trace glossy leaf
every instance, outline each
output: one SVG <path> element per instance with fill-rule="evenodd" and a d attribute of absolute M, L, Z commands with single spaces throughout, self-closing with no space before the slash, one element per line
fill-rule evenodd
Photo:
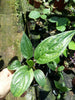
<path fill-rule="evenodd" d="M 62 32 L 66 30 L 66 27 L 64 26 L 56 26 L 56 28 L 57 30 Z"/>
<path fill-rule="evenodd" d="M 30 69 L 29 71 L 28 66 L 25 65 L 23 66 L 16 71 L 13 76 L 11 84 L 11 91 L 14 96 L 17 97 L 21 96 L 29 87 L 33 79 L 34 74 L 32 69 Z"/>
<path fill-rule="evenodd" d="M 43 9 L 43 12 L 41 13 L 46 14 L 50 14 L 50 9 Z"/>
<path fill-rule="evenodd" d="M 54 60 L 61 55 L 66 48 L 69 43 L 70 42 L 72 38 L 75 33 L 74 29 L 73 31 L 68 31 L 58 34 L 54 36 L 51 36 L 42 41 L 36 48 L 34 52 L 34 58 L 35 58 L 37 63 L 42 64 L 44 64 Z"/>
<path fill-rule="evenodd" d="M 41 70 L 37 69 L 39 70 L 34 71 L 34 75 L 35 79 L 40 86 L 43 87 L 45 86 L 46 82 L 46 78 L 44 74 Z"/>
<path fill-rule="evenodd" d="M 62 32 L 63 31 L 65 31 L 66 27 L 66 26 L 68 23 L 69 19 L 67 18 L 59 18 L 57 22 L 56 23 L 56 29 Z"/>
<path fill-rule="evenodd" d="M 58 64 L 60 62 L 60 58 L 58 56 L 54 61 Z"/>
<path fill-rule="evenodd" d="M 57 22 L 57 26 L 66 26 L 68 23 L 69 19 L 67 18 L 59 18 Z"/>
<path fill-rule="evenodd" d="M 32 57 L 33 55 L 33 49 L 31 41 L 29 39 L 25 33 L 24 33 L 21 40 L 21 52 L 24 58 L 28 59 Z"/>
<path fill-rule="evenodd" d="M 67 18 L 62 18 L 54 16 L 55 17 L 51 17 L 49 20 L 49 22 L 56 23 L 56 29 L 62 32 L 63 31 L 65 31 L 66 27 L 67 23 L 68 25 L 69 19 Z"/>
<path fill-rule="evenodd" d="M 45 20 L 47 17 L 46 15 L 41 15 L 41 18 Z"/>
<path fill-rule="evenodd" d="M 63 53 L 64 56 L 67 57 L 67 48 L 66 48 Z"/>
<path fill-rule="evenodd" d="M 21 68 L 21 64 L 19 60 L 16 60 L 12 62 L 8 67 L 9 70 L 17 70 L 20 66 Z"/>
<path fill-rule="evenodd" d="M 70 48 L 68 49 L 75 50 L 75 42 L 73 41 L 70 42 L 68 47 Z"/>
<path fill-rule="evenodd" d="M 65 86 L 62 86 L 64 85 L 56 81 L 54 81 L 56 88 L 60 90 L 62 92 L 66 92 L 70 90 L 70 89 Z"/>
<path fill-rule="evenodd" d="M 51 17 L 49 20 L 48 18 L 49 22 L 54 23 L 56 23 L 58 21 L 59 17 L 53 16 L 55 17 Z"/>
<path fill-rule="evenodd" d="M 29 14 L 29 18 L 31 18 L 35 20 L 36 19 L 40 17 L 40 13 L 37 11 L 31 11 Z"/>

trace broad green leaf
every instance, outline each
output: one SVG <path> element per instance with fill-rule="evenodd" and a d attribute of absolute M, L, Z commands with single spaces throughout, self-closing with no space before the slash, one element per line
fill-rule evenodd
<path fill-rule="evenodd" d="M 66 92 L 70 90 L 70 89 L 65 86 L 62 86 L 64 85 L 56 81 L 54 81 L 56 88 L 60 90 L 62 92 Z"/>
<path fill-rule="evenodd" d="M 33 79 L 34 74 L 32 69 L 28 70 L 28 66 L 24 65 L 26 66 L 23 66 L 16 71 L 13 76 L 11 84 L 11 91 L 14 96 L 17 97 L 21 96 L 29 87 Z"/>
<path fill-rule="evenodd" d="M 48 17 L 45 15 L 41 15 L 42 20 L 43 19 L 46 19 Z"/>
<path fill-rule="evenodd" d="M 68 46 L 70 48 L 68 49 L 75 50 L 75 42 L 73 41 L 71 41 Z"/>
<path fill-rule="evenodd" d="M 69 19 L 67 18 L 59 18 L 57 22 L 56 23 L 56 29 L 62 32 L 63 31 L 65 31 L 66 27 L 66 26 L 68 23 Z"/>
<path fill-rule="evenodd" d="M 69 19 L 67 18 L 59 18 L 57 22 L 56 23 L 57 26 L 66 26 L 68 23 Z"/>
<path fill-rule="evenodd" d="M 54 61 L 58 64 L 60 62 L 60 58 L 58 56 Z"/>
<path fill-rule="evenodd" d="M 39 70 L 34 71 L 34 75 L 35 79 L 40 86 L 43 87 L 46 85 L 46 78 L 44 74 L 41 70 L 37 69 Z"/>
<path fill-rule="evenodd" d="M 43 9 L 43 12 L 41 13 L 46 14 L 50 14 L 50 9 Z"/>
<path fill-rule="evenodd" d="M 56 23 L 56 29 L 62 32 L 63 31 L 65 31 L 66 27 L 66 26 L 68 23 L 69 19 L 67 18 L 59 18 L 57 22 Z"/>
<path fill-rule="evenodd" d="M 56 28 L 57 30 L 62 32 L 66 30 L 66 27 L 64 26 L 56 26 Z"/>
<path fill-rule="evenodd" d="M 35 20 L 36 19 L 40 17 L 40 13 L 37 11 L 31 11 L 29 14 L 29 18 L 31 18 Z"/>
<path fill-rule="evenodd" d="M 53 16 L 55 17 L 51 17 L 49 20 L 48 18 L 49 22 L 54 23 L 56 23 L 58 21 L 59 17 Z"/>
<path fill-rule="evenodd" d="M 73 31 L 68 31 L 58 34 L 54 36 L 51 36 L 42 41 L 36 48 L 34 52 L 34 57 L 37 63 L 42 64 L 44 64 L 54 60 L 61 55 L 66 48 L 69 43 L 70 42 L 72 38 L 75 33 L 75 30 L 71 30 Z"/>
<path fill-rule="evenodd" d="M 49 22 L 56 23 L 56 29 L 62 32 L 63 31 L 65 31 L 66 27 L 67 23 L 68 25 L 69 19 L 67 18 L 62 18 L 54 16 L 55 17 L 51 17 L 49 20 Z"/>
<path fill-rule="evenodd" d="M 8 67 L 9 70 L 17 70 L 20 66 L 21 68 L 21 64 L 19 60 L 16 60 L 12 62 Z"/>
<path fill-rule="evenodd" d="M 21 52 L 24 58 L 25 57 L 27 59 L 31 58 L 33 55 L 33 49 L 31 41 L 29 39 L 25 33 L 24 33 L 21 40 Z"/>
<path fill-rule="evenodd" d="M 64 56 L 67 57 L 67 48 L 66 48 L 63 53 Z"/>
<path fill-rule="evenodd" d="M 57 69 L 57 71 L 63 71 L 65 67 L 63 66 L 59 66 Z"/>

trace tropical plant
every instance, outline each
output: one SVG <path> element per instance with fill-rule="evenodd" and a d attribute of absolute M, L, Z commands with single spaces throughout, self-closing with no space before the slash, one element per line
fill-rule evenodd
<path fill-rule="evenodd" d="M 66 30 L 66 27 L 69 23 L 70 25 L 70 20 L 68 18 L 62 17 L 62 18 L 54 16 L 55 17 L 51 17 L 49 20 L 49 22 L 54 23 L 56 23 L 56 28 L 58 31 L 62 31 L 61 32 Z"/>
<path fill-rule="evenodd" d="M 69 46 L 68 46 L 70 50 L 75 50 L 75 42 L 73 41 L 72 40 L 69 44 Z"/>
<path fill-rule="evenodd" d="M 75 33 L 75 30 L 71 30 L 73 31 L 68 31 L 58 34 L 54 36 L 51 36 L 45 39 L 35 48 L 34 53 L 33 55 L 33 48 L 32 44 L 30 40 L 25 33 L 23 35 L 21 41 L 21 52 L 23 56 L 26 60 L 26 62 L 25 62 L 26 64 L 21 64 L 20 61 L 17 60 L 13 62 L 13 63 L 8 66 L 9 71 L 10 70 L 14 70 L 15 72 L 12 79 L 11 86 L 11 91 L 14 96 L 17 97 L 21 96 L 30 86 L 34 78 L 35 78 L 36 82 L 42 87 L 44 87 L 46 84 L 46 78 L 44 72 L 38 68 L 37 70 L 36 68 L 36 64 L 40 64 L 41 67 L 41 64 L 46 64 L 52 61 L 53 61 L 61 55 L 68 45 Z M 61 68 L 59 68 L 58 71 L 61 71 Z M 31 59 L 33 56 L 33 60 Z"/>
<path fill-rule="evenodd" d="M 37 22 L 39 26 L 42 27 L 44 27 L 42 28 L 48 30 L 48 22 L 47 18 L 48 20 L 47 16 L 50 15 L 50 9 L 46 8 L 42 9 L 41 11 L 37 10 L 30 11 L 29 16 L 27 16 L 37 24 Z M 41 24 L 40 25 L 40 23 L 41 23 Z"/>
<path fill-rule="evenodd" d="M 45 9 L 42 10 L 42 12 L 35 10 L 30 12 L 29 14 L 29 18 L 36 20 L 39 18 L 46 19 L 48 14 L 50 14 L 50 9 L 45 8 Z"/>

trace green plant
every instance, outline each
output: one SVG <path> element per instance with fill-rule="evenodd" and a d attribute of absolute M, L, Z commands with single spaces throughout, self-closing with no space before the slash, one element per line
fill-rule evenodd
<path fill-rule="evenodd" d="M 68 52 L 67 48 L 66 48 L 63 53 L 64 56 L 67 57 L 67 50 Z"/>
<path fill-rule="evenodd" d="M 29 19 L 30 18 L 35 20 L 40 17 L 40 13 L 39 12 L 34 10 L 35 11 L 31 11 L 29 15 Z"/>
<path fill-rule="evenodd" d="M 34 10 L 30 12 L 28 17 L 32 20 L 37 24 L 38 23 L 40 27 L 42 27 L 47 30 L 48 30 L 48 23 L 47 16 L 50 15 L 50 9 L 46 8 L 42 8 L 42 10 L 41 11 L 37 10 Z M 42 20 L 43 20 L 43 21 L 42 22 Z M 41 24 L 40 25 L 40 23 L 41 23 Z"/>
<path fill-rule="evenodd" d="M 18 60 L 15 61 L 10 65 L 8 67 L 9 70 L 15 70 L 15 72 L 12 79 L 11 86 L 11 91 L 14 96 L 17 97 L 21 96 L 30 86 L 34 78 L 35 78 L 36 82 L 42 87 L 44 87 L 46 83 L 46 78 L 42 70 L 38 69 L 36 69 L 35 65 L 37 64 L 35 63 L 41 64 L 45 64 L 49 62 L 53 61 L 61 55 L 71 40 L 74 34 L 75 34 L 75 30 L 71 31 L 67 31 L 60 34 L 58 34 L 54 36 L 49 37 L 44 40 L 35 48 L 34 53 L 34 57 L 33 55 L 33 47 L 31 42 L 25 33 L 24 32 L 23 36 L 21 40 L 21 52 L 23 56 L 26 59 L 26 63 L 28 64 L 23 64 L 22 66 Z M 31 59 L 33 56 L 34 58 L 33 60 Z"/>
<path fill-rule="evenodd" d="M 75 50 L 75 42 L 73 41 L 71 41 L 68 46 L 70 48 L 68 49 Z"/>
<path fill-rule="evenodd" d="M 54 71 L 61 79 L 62 77 L 62 81 L 64 79 L 63 76 L 62 70 L 63 71 L 65 67 L 63 66 L 59 66 L 58 68 L 58 64 L 60 61 L 59 59 L 58 63 L 55 59 L 55 61 L 47 63 L 47 67 L 48 66 L 50 70 Z"/>
<path fill-rule="evenodd" d="M 29 18 L 36 20 L 39 18 L 46 19 L 48 14 L 50 14 L 50 9 L 45 9 L 47 8 L 43 9 L 42 8 L 42 12 L 35 10 L 30 12 L 29 14 Z"/>
<path fill-rule="evenodd" d="M 54 16 L 55 17 L 51 17 L 49 20 L 49 22 L 54 23 L 56 23 L 56 28 L 58 31 L 62 31 L 61 32 L 66 30 L 66 26 L 70 23 L 69 19 L 64 17 L 62 18 Z"/>
<path fill-rule="evenodd" d="M 58 66 L 58 64 L 59 62 L 53 61 L 53 62 L 49 62 L 49 63 L 47 63 L 47 64 L 50 70 L 49 71 L 51 73 L 51 70 L 54 71 L 55 74 L 55 77 L 57 75 L 58 78 L 55 78 L 53 81 L 55 86 L 55 87 L 56 88 L 55 91 L 57 91 L 57 96 L 56 96 L 57 97 L 57 100 L 61 99 L 62 95 L 64 93 L 70 90 L 68 87 L 67 88 L 64 82 L 63 70 L 66 68 L 64 66 Z M 58 81 L 55 80 L 58 79 Z M 59 79 L 58 79 L 59 78 Z"/>
<path fill-rule="evenodd" d="M 70 89 L 66 87 L 64 83 L 60 83 L 56 81 L 54 81 L 56 88 L 59 89 L 60 93 L 63 92 L 69 91 Z"/>
<path fill-rule="evenodd" d="M 59 73 L 60 72 L 64 70 L 64 66 L 59 66 L 58 68 L 56 61 L 52 61 L 54 62 L 50 62 L 47 64 L 50 69 Z"/>

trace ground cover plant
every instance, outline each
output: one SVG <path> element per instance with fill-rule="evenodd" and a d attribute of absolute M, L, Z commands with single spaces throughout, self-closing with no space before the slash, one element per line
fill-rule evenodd
<path fill-rule="evenodd" d="M 69 23 L 70 25 L 70 20 L 68 18 L 62 17 L 64 18 L 56 17 L 51 17 L 49 20 L 49 22 L 54 23 L 56 23 L 56 28 L 58 31 L 62 31 L 61 32 L 66 30 L 66 27 Z"/>
<path fill-rule="evenodd" d="M 34 51 L 33 48 L 32 44 L 30 40 L 24 32 L 22 39 L 21 40 L 21 52 L 23 56 L 26 60 L 25 64 L 21 64 L 20 61 L 16 60 L 10 65 L 8 67 L 9 70 L 14 70 L 15 72 L 12 79 L 11 86 L 11 91 L 14 96 L 17 97 L 21 96 L 30 86 L 34 78 L 35 78 L 36 82 L 42 87 L 44 87 L 45 84 L 46 86 L 46 77 L 43 71 L 38 68 L 38 69 L 35 68 L 36 64 L 40 64 L 40 66 L 43 64 L 48 64 L 50 62 L 55 62 L 55 58 L 56 60 L 64 51 L 68 45 L 75 33 L 75 30 L 71 30 L 73 31 L 66 31 L 62 33 L 52 36 L 49 37 L 45 39 L 39 44 L 38 45 L 35 49 Z M 60 87 L 62 87 L 61 90 L 62 92 L 62 88 L 65 88 L 67 89 L 63 91 L 69 90 L 64 86 L 64 87 L 58 84 L 60 83 L 55 82 L 56 87 L 60 89 Z M 59 71 L 57 72 L 61 72 L 64 69 L 63 66 L 62 66 L 57 69 Z M 33 58 L 33 59 L 30 58 L 34 57 Z M 52 66 L 51 68 L 53 68 Z"/>

